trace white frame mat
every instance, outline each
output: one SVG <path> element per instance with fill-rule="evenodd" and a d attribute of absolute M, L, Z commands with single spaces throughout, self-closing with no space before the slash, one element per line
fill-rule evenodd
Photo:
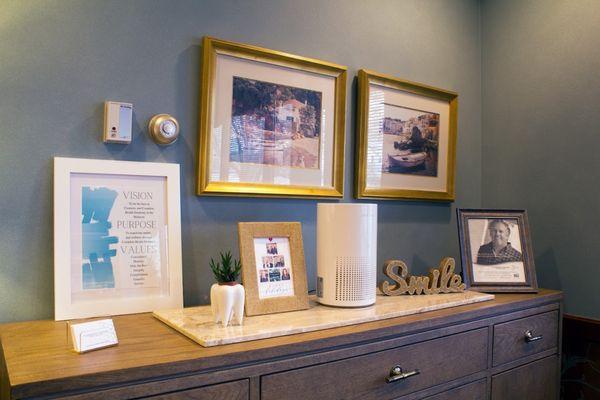
<path fill-rule="evenodd" d="M 67 158 L 54 157 L 54 277 L 55 320 L 63 320 L 148 312 L 156 309 L 183 308 L 180 197 L 180 164 Z M 153 196 L 148 213 L 153 216 L 148 223 L 154 227 L 145 240 L 155 243 L 156 256 L 147 256 L 152 262 L 149 267 L 145 264 L 138 265 L 128 264 L 125 272 L 112 269 L 112 286 L 90 287 L 86 279 L 84 265 L 79 271 L 73 266 L 85 260 L 75 245 L 82 246 L 74 237 L 73 226 L 83 225 L 73 219 L 73 207 L 80 206 L 83 217 L 82 191 L 95 186 L 94 182 L 108 182 L 115 182 L 115 188 L 124 187 L 128 184 L 158 188 L 160 196 Z M 112 257 L 127 257 L 123 246 L 118 256 L 113 256 L 117 250 L 107 244 L 105 248 L 112 252 Z M 112 235 L 117 227 L 111 221 L 108 226 Z M 119 195 L 117 189 L 114 195 L 127 197 L 124 192 Z M 157 208 L 154 203 L 162 199 Z M 132 273 L 136 267 L 139 274 Z M 118 282 L 127 282 L 121 286 Z"/>

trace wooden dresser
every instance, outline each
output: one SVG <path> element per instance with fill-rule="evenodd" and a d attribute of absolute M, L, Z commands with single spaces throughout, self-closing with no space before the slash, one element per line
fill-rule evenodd
<path fill-rule="evenodd" d="M 537 294 L 501 294 L 491 301 L 409 316 L 320 331 L 222 346 L 203 348 L 146 314 L 114 317 L 120 345 L 79 356 L 68 349 L 66 323 L 49 321 L 14 323 L 0 326 L 1 351 L 1 398 L 130 399 L 248 399 L 252 400 L 315 399 L 423 399 L 434 400 L 457 399 L 510 399 L 545 400 L 558 398 L 561 324 L 561 291 L 542 290 Z"/>

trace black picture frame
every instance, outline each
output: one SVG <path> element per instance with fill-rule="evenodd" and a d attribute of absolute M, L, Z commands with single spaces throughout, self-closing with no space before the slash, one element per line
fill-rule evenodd
<path fill-rule="evenodd" d="M 463 279 L 469 289 L 475 291 L 495 293 L 508 292 L 525 292 L 536 293 L 538 289 L 528 218 L 526 210 L 468 209 L 457 209 L 457 216 Z M 478 243 L 472 236 L 476 233 L 471 231 L 469 220 L 486 220 L 483 232 L 485 238 L 491 222 L 504 224 L 510 236 L 511 229 L 509 225 L 514 224 L 517 228 L 519 246 L 514 249 L 509 241 L 507 245 L 498 255 L 487 252 L 492 242 L 488 243 L 484 240 L 479 242 L 479 248 L 474 255 L 473 242 Z M 521 264 L 522 262 L 523 282 L 517 282 L 510 278 L 519 278 Z M 480 279 L 484 275 L 498 277 L 494 279 Z M 474 261 L 484 260 L 479 264 Z"/>

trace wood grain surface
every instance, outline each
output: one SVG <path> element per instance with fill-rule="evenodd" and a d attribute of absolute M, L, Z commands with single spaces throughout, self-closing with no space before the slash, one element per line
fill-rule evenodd
<path fill-rule="evenodd" d="M 491 400 L 525 399 L 528 400 L 556 400 L 558 397 L 558 384 L 557 373 L 558 363 L 557 356 L 551 356 L 515 369 L 496 375 L 492 377 L 492 393 Z"/>
<path fill-rule="evenodd" d="M 249 397 L 249 384 L 248 379 L 244 380 L 208 386 L 196 389 L 187 390 L 161 395 L 148 397 L 148 399 L 155 400 L 225 400 L 247 400 Z"/>
<path fill-rule="evenodd" d="M 462 333 L 420 343 L 312 367 L 264 376 L 261 383 L 261 400 L 324 399 L 390 399 L 449 381 L 484 370 L 487 366 L 487 327 L 476 330 Z M 404 372 L 419 371 L 417 375 L 389 383 L 385 382 L 392 368 L 398 364 Z"/>
<path fill-rule="evenodd" d="M 486 381 L 487 380 L 483 379 L 457 388 L 446 391 L 437 395 L 425 398 L 424 400 L 454 400 L 458 399 L 463 400 L 485 400 L 487 397 L 486 385 Z"/>
<path fill-rule="evenodd" d="M 419 276 L 409 275 L 407 264 L 400 260 L 387 260 L 384 264 L 384 274 L 393 280 L 395 283 L 391 284 L 387 281 L 382 282 L 380 289 L 385 295 L 392 296 L 396 296 L 406 294 L 413 295 L 429 295 L 441 293 L 450 293 L 463 292 L 467 286 L 462 282 L 460 275 L 454 273 L 455 267 L 455 260 L 450 257 L 445 257 L 440 263 L 438 268 L 430 269 L 429 276 Z"/>
<path fill-rule="evenodd" d="M 558 311 L 554 311 L 495 325 L 494 330 L 493 357 L 493 365 L 495 366 L 532 354 L 556 347 L 557 347 L 558 327 Z M 541 335 L 542 339 L 531 342 L 525 341 L 525 332 L 530 329 L 534 336 Z"/>
<path fill-rule="evenodd" d="M 0 325 L 1 350 L 4 355 L 3 381 L 9 380 L 13 395 L 32 396 L 42 393 L 79 390 L 83 388 L 112 386 L 139 380 L 163 379 L 167 376 L 197 373 L 229 368 L 233 365 L 242 365 L 279 358 L 305 354 L 335 347 L 352 346 L 362 341 L 370 341 L 443 327 L 458 323 L 488 318 L 540 306 L 551 305 L 562 299 L 561 291 L 542 290 L 536 294 L 499 294 L 494 300 L 442 310 L 320 331 L 207 348 L 202 347 L 147 314 L 119 316 L 113 318 L 119 341 L 119 346 L 79 355 L 71 351 L 68 344 L 66 322 L 44 321 L 23 322 Z M 4 384 L 2 390 L 7 390 Z"/>

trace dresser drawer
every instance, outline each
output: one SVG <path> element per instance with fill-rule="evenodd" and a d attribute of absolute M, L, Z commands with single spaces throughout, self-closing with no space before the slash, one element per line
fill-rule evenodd
<path fill-rule="evenodd" d="M 148 399 L 157 400 L 220 400 L 224 399 L 231 400 L 249 400 L 249 383 L 248 379 L 221 384 L 219 384 L 181 391 L 167 394 L 148 397 Z"/>
<path fill-rule="evenodd" d="M 494 326 L 493 354 L 493 365 L 496 366 L 515 360 L 522 357 L 557 347 L 558 325 L 558 311 L 553 311 L 503 323 Z M 532 337 L 529 340 L 526 336 L 526 332 L 530 332 Z"/>
<path fill-rule="evenodd" d="M 493 376 L 491 386 L 492 400 L 520 399 L 533 400 L 550 400 L 557 399 L 558 395 L 559 376 L 558 375 L 558 356 L 551 356 Z"/>
<path fill-rule="evenodd" d="M 487 380 L 483 379 L 478 381 L 458 387 L 430 397 L 425 398 L 424 400 L 454 400 L 458 399 L 463 400 L 484 400 L 487 398 L 486 387 L 486 381 Z"/>
<path fill-rule="evenodd" d="M 263 376 L 261 380 L 261 400 L 303 399 L 392 399 L 415 391 L 446 382 L 484 370 L 487 365 L 487 327 L 471 331 L 410 345 L 310 367 Z M 390 383 L 385 382 L 392 368 L 398 364 L 406 374 L 418 369 L 419 373 Z"/>

